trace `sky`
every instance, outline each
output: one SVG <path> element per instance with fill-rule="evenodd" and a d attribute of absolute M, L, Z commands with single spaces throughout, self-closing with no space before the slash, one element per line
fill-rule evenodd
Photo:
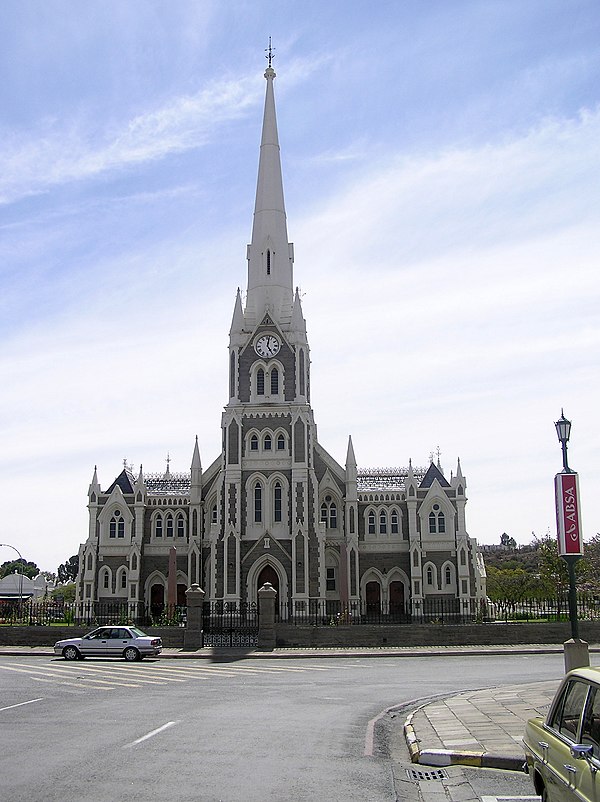
<path fill-rule="evenodd" d="M 599 403 L 600 393 L 600 6 L 596 0 L 344 0 L 280 2 L 229 0 L 2 0 L 0 11 L 0 491 L 3 510 L 0 538 L 44 570 L 55 571 L 88 536 L 87 490 L 95 467 L 104 490 L 127 464 L 150 472 L 189 471 L 196 434 L 204 468 L 220 455 L 220 415 L 227 400 L 228 335 L 237 287 L 246 287 L 246 245 L 250 239 L 265 86 L 265 48 L 273 37 L 276 99 L 289 236 L 295 247 L 294 281 L 300 288 L 310 347 L 312 401 L 320 443 L 343 465 L 351 434 L 359 468 L 427 466 L 433 453 L 449 479 L 459 460 L 467 483 L 467 531 L 481 543 L 498 543 L 504 531 L 522 544 L 555 532 L 553 477 L 563 466 L 554 424 L 562 412 L 573 422 L 568 464 L 579 473 L 585 539 L 600 531 L 597 500 L 600 477 Z M 1 545 L 0 563 L 17 555 Z"/>

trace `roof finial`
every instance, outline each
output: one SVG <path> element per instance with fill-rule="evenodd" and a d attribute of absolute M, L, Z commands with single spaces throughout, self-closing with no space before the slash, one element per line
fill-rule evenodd
<path fill-rule="evenodd" d="M 264 49 L 267 54 L 265 57 L 266 57 L 268 61 L 268 67 L 271 68 L 272 66 L 272 60 L 274 57 L 274 52 L 273 54 L 274 49 L 271 45 L 271 38 L 269 35 L 269 43 L 268 48 Z"/>

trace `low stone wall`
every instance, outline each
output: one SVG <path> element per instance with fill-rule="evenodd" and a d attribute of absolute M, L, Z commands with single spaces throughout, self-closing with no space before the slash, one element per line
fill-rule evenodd
<path fill-rule="evenodd" d="M 337 647 L 434 646 L 544 644 L 560 644 L 570 638 L 570 623 L 490 623 L 474 625 L 441 625 L 437 624 L 396 626 L 343 625 L 322 627 L 300 626 L 278 623 L 275 627 L 276 647 Z M 44 626 L 12 627 L 1 626 L 0 631 L 0 645 L 44 646 L 51 647 L 57 640 L 84 635 L 91 628 Z M 160 636 L 166 648 L 183 648 L 185 629 L 179 627 L 161 628 L 145 628 L 146 634 Z M 579 621 L 580 637 L 591 644 L 600 644 L 600 623 Z"/>
<path fill-rule="evenodd" d="M 469 625 L 441 625 L 437 624 L 396 626 L 346 626 L 342 625 L 325 627 L 295 626 L 279 623 L 276 627 L 276 647 L 336 647 L 436 646 L 541 644 L 561 644 L 570 638 L 570 623 L 492 623 Z M 589 643 L 600 643 L 600 623 L 579 622 L 579 637 Z"/>
<path fill-rule="evenodd" d="M 79 637 L 91 631 L 90 627 L 80 628 L 82 627 L 38 626 L 33 625 L 24 627 L 0 626 L 0 645 L 11 646 L 52 647 L 56 641 L 74 637 Z M 164 628 L 143 628 L 146 634 L 162 638 L 163 646 L 170 648 L 183 648 L 185 628 L 175 627 L 166 627 Z"/>

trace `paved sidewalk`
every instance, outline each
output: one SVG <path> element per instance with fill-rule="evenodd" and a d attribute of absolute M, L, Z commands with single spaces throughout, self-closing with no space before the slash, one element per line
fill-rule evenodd
<path fill-rule="evenodd" d="M 527 684 L 503 686 L 482 690 L 465 692 L 423 705 L 408 716 L 404 726 L 405 737 L 413 762 L 431 766 L 465 765 L 516 770 L 520 770 L 524 762 L 522 739 L 527 719 L 534 716 L 546 716 L 560 679 Z"/>

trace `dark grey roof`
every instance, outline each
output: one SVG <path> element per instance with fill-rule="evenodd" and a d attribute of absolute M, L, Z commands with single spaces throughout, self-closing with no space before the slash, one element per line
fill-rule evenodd
<path fill-rule="evenodd" d="M 432 462 L 426 472 L 419 486 L 420 489 L 429 488 L 433 483 L 436 478 L 442 487 L 450 487 L 449 483 L 445 478 L 440 469 Z"/>
<path fill-rule="evenodd" d="M 118 484 L 123 494 L 132 494 L 134 491 L 135 479 L 130 471 L 125 468 L 105 492 L 109 495 L 111 493 Z"/>

